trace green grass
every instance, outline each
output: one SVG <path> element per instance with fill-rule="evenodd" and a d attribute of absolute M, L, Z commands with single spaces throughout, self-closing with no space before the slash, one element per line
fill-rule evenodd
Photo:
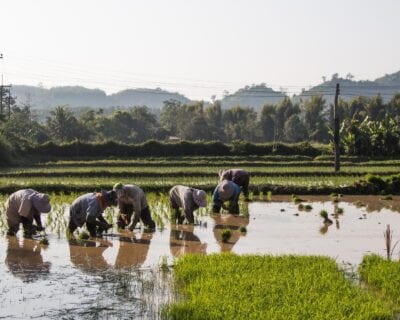
<path fill-rule="evenodd" d="M 384 297 L 392 302 L 397 312 L 400 312 L 400 261 L 389 261 L 378 255 L 366 255 L 363 259 L 358 271 L 361 277 L 361 280 L 371 289 L 379 295 Z"/>
<path fill-rule="evenodd" d="M 339 270 L 335 261 L 327 257 L 303 256 L 238 256 L 231 254 L 221 254 L 208 256 L 194 255 L 184 256 L 177 261 L 174 271 L 175 280 L 181 299 L 166 308 L 169 319 L 282 319 L 392 319 L 393 315 L 391 308 L 384 301 L 371 296 L 345 278 L 344 273 Z"/>
<path fill-rule="evenodd" d="M 286 157 L 287 161 L 272 161 L 272 157 L 200 157 L 164 158 L 151 158 L 127 160 L 64 161 L 20 167 L 0 168 L 0 193 L 10 193 L 21 188 L 33 188 L 43 192 L 70 193 L 80 193 L 111 188 L 115 182 L 132 183 L 136 184 L 143 188 L 145 192 L 166 193 L 173 185 L 182 184 L 204 189 L 209 192 L 213 190 L 218 182 L 218 171 L 223 168 L 241 167 L 251 173 L 251 179 L 250 188 L 254 195 L 261 193 L 268 196 L 271 191 L 275 194 L 328 194 L 332 192 L 352 194 L 357 193 L 376 193 L 380 191 L 362 184 L 354 185 L 364 177 L 381 177 L 385 180 L 398 171 L 398 160 L 373 161 L 356 163 L 344 162 L 340 174 L 334 174 L 332 163 L 328 161 L 313 161 L 306 158 L 302 161 L 288 161 L 297 157 Z M 398 193 L 395 189 L 387 193 Z"/>

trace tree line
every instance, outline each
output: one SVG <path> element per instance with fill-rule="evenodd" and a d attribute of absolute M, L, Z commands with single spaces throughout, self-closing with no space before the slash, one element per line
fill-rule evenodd
<path fill-rule="evenodd" d="M 111 115 L 106 115 L 102 109 L 90 109 L 76 116 L 70 108 L 61 105 L 51 111 L 45 122 L 38 122 L 29 105 L 17 106 L 13 104 L 10 114 L 2 114 L 0 120 L 0 138 L 3 142 L 19 148 L 35 146 L 48 142 L 59 144 L 73 141 L 101 143 L 108 141 L 130 144 L 140 143 L 151 140 L 219 141 L 229 143 L 239 140 L 259 143 L 270 142 L 277 143 L 282 142 L 293 143 L 305 141 L 329 144 L 331 139 L 332 106 L 327 104 L 323 97 L 316 95 L 304 101 L 296 102 L 287 97 L 275 104 L 264 105 L 258 113 L 253 108 L 237 106 L 227 110 L 222 109 L 220 101 L 215 101 L 210 104 L 199 102 L 187 104 L 172 100 L 165 101 L 158 117 L 145 106 L 139 106 L 114 111 Z M 341 124 L 342 150 L 350 155 L 400 155 L 400 92 L 385 103 L 380 95 L 370 98 L 359 96 L 349 101 L 340 100 L 338 105 Z"/>

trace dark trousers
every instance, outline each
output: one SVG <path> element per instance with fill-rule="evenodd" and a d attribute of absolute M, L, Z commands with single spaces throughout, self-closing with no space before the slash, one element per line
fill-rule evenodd
<path fill-rule="evenodd" d="M 172 213 L 171 222 L 174 223 L 182 224 L 184 221 L 185 217 L 182 213 L 180 208 L 175 202 L 171 196 L 170 197 L 170 207 L 171 207 L 173 212 Z M 194 223 L 194 218 L 193 213 L 190 217 L 186 217 L 189 223 Z"/>
<path fill-rule="evenodd" d="M 130 222 L 134 211 L 134 209 L 133 205 L 124 205 L 118 217 L 118 219 L 117 223 L 118 227 L 122 229 L 126 227 Z M 153 228 L 155 228 L 155 223 L 151 217 L 151 213 L 148 206 L 147 207 L 142 209 L 140 213 L 140 219 L 146 227 Z"/>
<path fill-rule="evenodd" d="M 36 234 L 37 230 L 36 226 L 32 224 L 34 222 L 29 219 L 21 216 L 20 219 L 20 223 L 22 223 L 24 231 L 24 237 L 32 237 L 32 235 Z M 17 231 L 18 232 L 20 224 L 19 224 L 12 227 L 9 227 L 7 234 L 8 235 L 16 235 Z"/>
<path fill-rule="evenodd" d="M 248 198 L 249 194 L 249 181 L 250 177 L 247 173 L 246 175 L 242 175 L 237 177 L 233 177 L 232 181 L 241 187 L 243 193 L 246 199 Z"/>

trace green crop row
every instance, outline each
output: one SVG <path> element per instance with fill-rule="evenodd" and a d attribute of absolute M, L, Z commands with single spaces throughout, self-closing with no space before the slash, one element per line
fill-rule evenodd
<path fill-rule="evenodd" d="M 393 312 L 389 304 L 383 299 L 378 299 L 352 284 L 339 269 L 335 261 L 331 258 L 311 256 L 257 256 L 253 255 L 241 256 L 231 254 L 208 255 L 189 255 L 179 258 L 174 268 L 174 276 L 180 299 L 175 303 L 167 307 L 164 311 L 165 317 L 169 319 L 247 319 L 393 319 Z"/>
<path fill-rule="evenodd" d="M 226 167 L 239 166 L 262 167 L 296 167 L 294 166 L 303 167 L 333 167 L 333 161 L 314 161 L 308 160 L 306 161 L 290 160 L 279 162 L 260 159 L 244 160 L 240 160 L 229 157 L 218 159 L 209 158 L 201 159 L 193 158 L 189 160 L 185 159 L 177 160 L 166 158 L 153 160 L 149 159 L 119 160 L 98 160 L 76 161 L 61 161 L 41 163 L 34 166 L 43 167 L 44 165 L 47 167 L 102 167 L 106 166 L 121 167 L 158 167 L 162 166 L 173 167 L 199 167 Z M 393 160 L 371 161 L 359 162 L 343 161 L 343 158 L 341 164 L 344 167 L 356 167 L 379 166 L 383 167 L 400 165 L 400 160 Z"/>
<path fill-rule="evenodd" d="M 379 256 L 375 255 L 369 255 L 364 257 L 359 269 L 361 279 L 372 291 L 390 300 L 397 312 L 400 312 L 400 289 L 399 285 L 400 281 L 400 261 L 396 261 L 386 260 Z"/>
<path fill-rule="evenodd" d="M 45 192 L 62 192 L 66 193 L 77 192 L 86 192 L 103 189 L 110 189 L 117 182 L 137 184 L 147 192 L 154 192 L 161 193 L 166 192 L 174 185 L 181 184 L 203 189 L 207 191 L 212 191 L 218 183 L 218 176 L 208 177 L 165 177 L 160 175 L 156 177 L 142 177 L 133 179 L 125 177 L 112 178 L 108 177 L 47 177 L 49 176 L 27 178 L 21 177 L 8 178 L 4 177 L 0 177 L 0 193 L 9 193 L 22 188 L 31 188 Z M 388 193 L 398 194 L 400 190 L 399 176 L 386 175 L 380 177 L 372 175 L 368 175 L 365 180 L 356 175 L 352 176 L 314 176 L 310 175 L 305 177 L 291 176 L 278 176 L 252 177 L 251 182 L 250 189 L 255 193 L 271 191 L 275 194 L 288 194 L 292 193 L 299 194 L 328 194 L 332 192 L 336 192 L 350 194 L 374 194 L 384 191 Z"/>
<path fill-rule="evenodd" d="M 112 167 L 108 166 L 100 167 L 31 167 L 22 169 L 20 168 L 10 168 L 0 171 L 0 177 L 44 177 L 42 176 L 57 177 L 67 176 L 80 177 L 88 176 L 97 177 L 122 177 L 126 176 L 133 177 L 154 177 L 159 175 L 173 177 L 185 176 L 202 177 L 200 176 L 209 177 L 217 176 L 219 171 L 224 167 L 207 166 L 209 167 L 197 167 L 194 165 L 191 167 Z M 321 176 L 337 175 L 331 167 L 297 167 L 299 166 L 283 167 L 278 166 L 272 167 L 250 167 L 241 167 L 249 172 L 254 176 L 282 176 L 286 175 L 299 176 L 306 176 L 308 175 Z M 341 176 L 352 175 L 365 175 L 369 173 L 380 175 L 399 173 L 399 166 L 383 167 L 379 166 L 367 167 L 355 166 L 353 167 L 342 167 L 340 174 Z"/>

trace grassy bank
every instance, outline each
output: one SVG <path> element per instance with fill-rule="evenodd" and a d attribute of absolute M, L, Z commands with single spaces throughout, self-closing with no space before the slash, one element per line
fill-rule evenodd
<path fill-rule="evenodd" d="M 397 312 L 400 312 L 400 261 L 390 261 L 376 255 L 365 256 L 359 268 L 359 272 L 362 280 L 366 285 L 376 293 L 390 300 L 393 304 Z"/>
<path fill-rule="evenodd" d="M 392 319 L 393 315 L 391 308 L 384 301 L 373 297 L 351 283 L 338 268 L 336 262 L 330 258 L 309 256 L 238 256 L 231 254 L 204 256 L 184 256 L 178 260 L 174 270 L 176 284 L 181 296 L 180 300 L 166 308 L 167 318 L 174 319 Z"/>

